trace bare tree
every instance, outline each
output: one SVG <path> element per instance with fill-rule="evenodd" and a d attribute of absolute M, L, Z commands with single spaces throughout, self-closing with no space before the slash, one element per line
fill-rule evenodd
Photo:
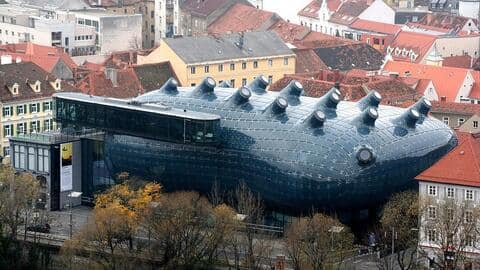
<path fill-rule="evenodd" d="M 424 197 L 420 204 L 424 205 L 421 217 L 422 222 L 420 244 L 423 247 L 418 250 L 421 257 L 428 258 L 429 254 L 434 254 L 434 264 L 441 269 L 454 269 L 461 268 L 466 263 L 471 262 L 468 256 L 468 252 L 475 246 L 476 236 L 479 231 L 480 207 L 469 201 L 461 201 L 457 199 L 448 199 L 435 201 Z"/>

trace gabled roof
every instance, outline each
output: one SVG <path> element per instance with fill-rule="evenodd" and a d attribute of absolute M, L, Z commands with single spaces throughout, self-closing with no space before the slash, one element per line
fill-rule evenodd
<path fill-rule="evenodd" d="M 303 16 L 313 18 L 319 19 L 319 11 L 321 7 L 323 0 L 314 0 L 311 2 L 299 12 L 298 13 L 299 16 Z M 343 1 L 339 0 L 326 0 L 327 2 L 327 8 L 332 12 L 336 11 Z"/>
<path fill-rule="evenodd" d="M 68 54 L 64 52 L 62 48 L 52 47 L 48 46 L 44 46 L 32 43 L 18 43 L 14 44 L 8 44 L 0 46 L 0 55 L 11 55 L 14 62 L 18 59 L 22 61 L 29 61 L 33 62 L 38 65 L 46 71 L 51 72 L 55 66 L 59 61 L 63 61 L 71 70 L 74 70 L 77 66 Z"/>
<path fill-rule="evenodd" d="M 340 46 L 321 48 L 316 48 L 314 51 L 325 64 L 332 69 L 336 69 L 344 71 L 354 69 L 362 69 L 371 71 L 380 69 L 384 59 L 384 55 L 366 43 L 358 43 L 356 44 L 352 44 Z"/>
<path fill-rule="evenodd" d="M 480 139 L 478 135 L 466 133 L 457 132 L 458 144 L 453 150 L 443 157 L 432 166 L 416 177 L 416 180 L 448 184 L 468 186 L 476 187 L 480 187 Z"/>
<path fill-rule="evenodd" d="M 395 37 L 391 43 L 385 50 L 386 53 L 390 53 L 393 59 L 401 61 L 413 62 L 418 63 L 422 61 L 427 54 L 437 38 L 436 36 L 428 35 L 412 32 L 404 31 L 400 31 Z M 412 57 L 412 52 L 416 55 Z"/>
<path fill-rule="evenodd" d="M 296 62 L 295 73 L 304 73 L 317 72 L 319 71 L 328 69 L 328 68 L 325 64 L 312 49 L 294 49 L 294 51 L 296 55 Z"/>
<path fill-rule="evenodd" d="M 207 29 L 209 33 L 214 34 L 234 33 L 243 31 L 262 30 L 266 30 L 269 28 L 281 19 L 278 15 L 272 12 L 266 11 L 247 5 L 237 3 L 230 8 L 221 16 L 209 25 Z"/>
<path fill-rule="evenodd" d="M 461 103 L 457 102 L 446 102 L 432 101 L 432 107 L 431 112 L 437 113 L 448 114 L 469 115 L 480 114 L 480 104 L 475 104 L 464 102 Z"/>
<path fill-rule="evenodd" d="M 469 98 L 476 99 L 480 99 L 480 71 L 472 71 L 471 73 L 474 80 L 474 81 L 471 92 L 470 93 Z"/>
<path fill-rule="evenodd" d="M 333 14 L 329 20 L 331 22 L 344 25 L 349 25 L 353 23 L 361 13 L 367 9 L 370 5 L 369 1 L 365 0 L 348 0 L 343 2 L 337 11 Z"/>
<path fill-rule="evenodd" d="M 5 102 L 29 100 L 38 98 L 49 97 L 53 95 L 56 91 L 51 84 L 57 80 L 57 78 L 41 68 L 33 62 L 24 62 L 20 63 L 0 65 L 0 101 Z M 61 87 L 62 91 L 77 91 L 76 88 L 64 81 L 61 81 Z M 34 92 L 29 84 L 34 84 L 38 80 L 41 84 L 41 88 L 40 92 Z M 15 84 L 18 84 L 18 95 L 13 95 L 9 88 Z"/>
<path fill-rule="evenodd" d="M 303 40 L 311 31 L 305 26 L 295 24 L 281 20 L 280 19 L 277 23 L 272 26 L 271 26 L 269 30 L 274 31 L 284 42 L 289 43 L 294 43 L 292 42 Z"/>
<path fill-rule="evenodd" d="M 471 68 L 473 61 L 472 62 L 472 57 L 469 55 L 461 55 L 457 56 L 443 57 L 443 66 L 453 67 L 469 69 Z"/>
<path fill-rule="evenodd" d="M 466 23 L 472 19 L 466 17 L 451 15 L 452 14 L 440 13 L 436 12 L 434 13 L 430 13 L 426 15 L 423 19 L 418 22 L 420 24 L 450 30 L 457 33 L 462 30 Z M 473 20 L 476 25 L 478 22 L 477 20 Z"/>
<path fill-rule="evenodd" d="M 420 79 L 431 79 L 440 98 L 444 95 L 448 101 L 451 102 L 455 101 L 457 94 L 463 83 L 469 71 L 466 69 L 447 67 L 442 67 L 395 61 L 388 61 L 383 68 L 384 71 L 393 72 L 397 72 L 402 77 L 410 77 Z"/>
<path fill-rule="evenodd" d="M 226 4 L 229 0 L 183 0 L 185 1 L 180 1 L 180 8 L 186 10 L 194 15 L 199 16 L 208 16 L 212 13 L 217 9 Z"/>
<path fill-rule="evenodd" d="M 361 42 L 356 42 L 352 40 L 338 37 L 336 37 L 319 32 L 312 31 L 306 35 L 303 40 L 293 43 L 298 48 L 313 48 L 328 47 L 339 46 L 343 45 L 360 43 Z"/>
<path fill-rule="evenodd" d="M 350 26 L 350 28 L 355 29 L 372 32 L 390 35 L 394 35 L 400 31 L 401 30 L 401 26 L 393 24 L 382 23 L 380 22 L 371 21 L 360 19 L 356 19 Z"/>
<path fill-rule="evenodd" d="M 209 36 L 192 37 L 170 38 L 162 39 L 185 63 L 190 64 L 206 62 L 220 61 L 234 59 L 259 57 L 274 56 L 293 55 L 292 51 L 273 31 L 259 31 L 257 32 L 247 32 L 243 33 L 243 45 L 241 44 L 242 34 L 238 33 L 222 35 L 217 37 Z"/>

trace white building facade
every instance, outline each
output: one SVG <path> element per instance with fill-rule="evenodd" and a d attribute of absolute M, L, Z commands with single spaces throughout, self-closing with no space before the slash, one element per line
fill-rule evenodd
<path fill-rule="evenodd" d="M 180 18 L 180 11 L 179 0 L 155 0 L 155 43 L 159 44 L 161 39 L 167 37 L 171 37 L 177 35 L 182 35 L 179 30 Z"/>

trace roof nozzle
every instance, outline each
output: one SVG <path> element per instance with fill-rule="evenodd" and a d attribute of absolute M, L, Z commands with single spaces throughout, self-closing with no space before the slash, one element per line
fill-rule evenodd
<path fill-rule="evenodd" d="M 415 128 L 415 126 L 418 121 L 420 117 L 420 113 L 414 108 L 410 108 L 412 109 L 408 109 L 406 113 L 405 113 L 401 116 L 403 119 L 406 125 L 411 128 Z"/>
<path fill-rule="evenodd" d="M 421 99 L 417 101 L 414 105 L 411 106 L 412 109 L 416 109 L 422 116 L 427 116 L 432 106 L 431 102 L 427 99 L 427 98 L 423 97 Z"/>
<path fill-rule="evenodd" d="M 295 80 L 292 80 L 287 86 L 280 91 L 280 93 L 283 97 L 284 96 L 294 97 L 299 98 L 303 91 L 303 87 L 301 83 Z"/>
<path fill-rule="evenodd" d="M 378 108 L 379 105 L 382 99 L 382 98 L 381 94 L 374 90 L 372 91 L 371 91 L 357 103 L 360 109 L 363 110 L 364 110 L 369 107 L 373 107 Z"/>
<path fill-rule="evenodd" d="M 319 103 L 318 101 L 317 107 L 320 107 L 332 109 L 336 109 L 339 102 L 340 102 L 340 98 L 341 94 L 339 90 L 336 88 L 332 88 L 332 89 L 328 91 L 325 95 L 321 97 Z"/>
<path fill-rule="evenodd" d="M 326 117 L 324 113 L 320 110 L 315 110 L 310 116 L 308 120 L 308 124 L 313 128 L 319 128 L 323 127 Z"/>
<path fill-rule="evenodd" d="M 378 112 L 376 108 L 372 107 L 369 107 L 363 111 L 362 112 L 359 118 L 362 124 L 372 127 L 375 125 L 375 122 L 378 118 Z"/>
<path fill-rule="evenodd" d="M 169 94 L 174 94 L 178 93 L 178 81 L 173 78 L 169 78 L 162 86 L 159 90 L 162 92 Z"/>
<path fill-rule="evenodd" d="M 251 82 L 248 86 L 249 89 L 258 94 L 262 94 L 266 93 L 266 88 L 268 87 L 269 83 L 268 79 L 263 75 L 260 75 Z"/>
<path fill-rule="evenodd" d="M 215 88 L 216 84 L 215 80 L 211 77 L 206 77 L 193 91 L 193 95 L 201 95 L 209 93 L 213 93 Z"/>
<path fill-rule="evenodd" d="M 218 86 L 218 87 L 225 88 L 232 88 L 231 84 L 227 81 L 222 81 Z"/>
<path fill-rule="evenodd" d="M 251 91 L 248 87 L 242 86 L 244 87 L 241 87 L 234 93 L 232 101 L 237 105 L 240 105 L 245 103 L 248 102 L 248 101 L 252 94 L 251 95 Z"/>
<path fill-rule="evenodd" d="M 288 100 L 283 97 L 277 97 L 272 104 L 271 109 L 271 111 L 275 114 L 281 114 L 285 112 L 287 107 L 288 107 Z"/>

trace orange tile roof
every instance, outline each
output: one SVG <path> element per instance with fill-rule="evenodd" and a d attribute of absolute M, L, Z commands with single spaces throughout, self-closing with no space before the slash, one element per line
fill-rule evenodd
<path fill-rule="evenodd" d="M 53 47 L 40 45 L 31 43 L 18 43 L 16 44 L 8 44 L 0 46 L 0 55 L 11 55 L 14 61 L 18 58 L 25 62 L 33 62 L 47 71 L 51 72 L 60 59 L 72 70 L 78 67 L 68 54 L 64 52 L 62 48 Z"/>
<path fill-rule="evenodd" d="M 447 101 L 454 102 L 458 92 L 462 85 L 469 70 L 465 69 L 449 67 L 442 67 L 395 61 L 388 61 L 384 67 L 384 71 L 394 72 L 398 72 L 400 77 L 411 77 L 419 79 L 431 79 L 437 92 L 440 97 L 445 96 Z"/>
<path fill-rule="evenodd" d="M 459 141 L 458 145 L 450 152 L 429 168 L 416 177 L 416 180 L 459 185 L 476 187 L 480 187 L 480 139 L 478 135 L 460 132 L 457 132 L 457 136 Z"/>
<path fill-rule="evenodd" d="M 276 23 L 278 21 L 282 19 L 279 16 L 272 12 L 262 10 L 254 7 L 238 3 L 229 9 L 221 16 L 208 26 L 208 32 L 212 34 L 216 34 L 233 33 L 252 30 L 266 30 Z"/>
<path fill-rule="evenodd" d="M 396 33 L 400 31 L 401 27 L 399 25 L 383 23 L 372 21 L 365 20 L 361 19 L 356 19 L 350 26 L 350 28 L 356 29 L 373 32 L 391 35 L 395 35 Z"/>
<path fill-rule="evenodd" d="M 431 80 L 429 79 L 420 79 L 417 84 L 415 88 L 415 89 L 417 92 L 417 93 L 422 95 L 424 94 L 427 87 L 430 84 Z"/>
<path fill-rule="evenodd" d="M 299 16 L 303 16 L 308 17 L 319 19 L 319 15 L 318 11 L 319 11 L 323 2 L 322 0 L 314 0 L 311 2 L 299 12 L 298 13 Z M 328 9 L 333 12 L 337 10 L 340 6 L 342 4 L 342 0 L 326 0 Z"/>
<path fill-rule="evenodd" d="M 400 31 L 396 36 L 389 46 L 395 50 L 391 54 L 394 60 L 406 61 L 411 62 L 411 58 L 409 55 L 397 54 L 395 52 L 396 47 L 401 50 L 405 49 L 408 51 L 412 50 L 418 56 L 414 62 L 418 63 L 423 60 L 426 55 L 434 43 L 437 38 L 436 36 L 429 35 L 411 32 L 405 31 Z"/>
<path fill-rule="evenodd" d="M 470 115 L 479 114 L 480 116 L 480 104 L 475 104 L 464 102 L 460 103 L 456 102 L 444 102 L 432 101 L 432 107 L 431 112 L 444 113 L 451 114 Z"/>
<path fill-rule="evenodd" d="M 338 37 L 336 37 L 319 32 L 312 31 L 304 37 L 303 40 L 293 43 L 298 48 L 309 48 L 330 47 L 350 44 L 361 43 L 360 42 Z"/>
<path fill-rule="evenodd" d="M 438 28 L 446 29 L 455 33 L 460 32 L 467 22 L 472 19 L 465 17 L 452 15 L 448 14 L 438 13 L 430 13 L 423 17 L 418 23 L 421 24 Z M 478 21 L 473 19 L 474 23 L 478 23 Z"/>

